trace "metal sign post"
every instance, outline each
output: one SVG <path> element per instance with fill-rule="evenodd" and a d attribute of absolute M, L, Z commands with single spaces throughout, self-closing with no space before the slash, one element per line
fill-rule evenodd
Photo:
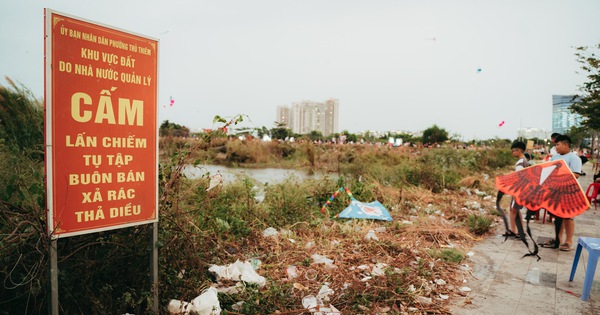
<path fill-rule="evenodd" d="M 51 308 L 58 313 L 57 238 L 67 237 L 153 223 L 153 276 L 154 291 L 158 292 L 157 252 L 156 245 L 158 214 L 158 40 L 45 8 L 44 56 L 45 60 L 45 156 L 48 236 L 53 240 L 50 248 Z"/>
<path fill-rule="evenodd" d="M 49 314 L 54 315 L 59 315 L 58 300 L 59 302 L 58 293 L 58 278 L 57 255 L 57 245 L 58 239 L 54 239 L 50 241 L 49 247 L 50 261 L 50 293 Z"/>

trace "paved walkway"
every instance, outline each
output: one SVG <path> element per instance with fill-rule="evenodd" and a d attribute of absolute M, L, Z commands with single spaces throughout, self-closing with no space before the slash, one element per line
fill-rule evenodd
<path fill-rule="evenodd" d="M 480 242 L 472 249 L 474 254 L 466 263 L 472 270 L 472 275 L 465 284 L 473 290 L 452 309 L 453 314 L 465 315 L 478 314 L 500 314 L 504 315 L 515 314 L 600 314 L 600 269 L 596 273 L 589 300 L 584 302 L 581 297 L 588 256 L 587 251 L 582 251 L 575 277 L 572 283 L 568 281 L 576 249 L 566 252 L 555 249 L 541 248 L 539 254 L 541 261 L 531 257 L 522 257 L 527 251 L 523 242 L 510 238 L 505 242 L 504 237 L 497 235 Z M 597 211 L 592 204 L 592 208 L 575 219 L 575 234 L 572 242 L 576 247 L 578 236 L 600 237 L 600 205 Z M 554 224 L 547 222 L 543 225 L 540 217 L 540 221 L 532 221 L 530 225 L 533 237 L 554 237 Z M 588 175 L 580 177 L 580 183 L 585 191 L 593 178 L 591 162 L 582 167 Z M 503 232 L 503 225 L 497 232 Z"/>

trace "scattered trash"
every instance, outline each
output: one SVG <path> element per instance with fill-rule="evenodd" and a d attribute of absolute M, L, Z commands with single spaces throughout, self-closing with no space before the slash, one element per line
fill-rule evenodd
<path fill-rule="evenodd" d="M 266 237 L 275 237 L 279 234 L 277 230 L 271 226 L 263 231 L 263 236 Z"/>
<path fill-rule="evenodd" d="M 311 281 L 316 279 L 318 274 L 316 270 L 312 269 L 307 269 L 305 273 L 305 277 L 306 279 Z"/>
<path fill-rule="evenodd" d="M 197 297 L 190 303 L 184 302 L 177 300 L 171 300 L 167 308 L 171 314 L 187 314 L 210 315 L 219 315 L 221 311 L 216 288 L 210 287 Z"/>
<path fill-rule="evenodd" d="M 332 269 L 338 267 L 333 264 L 334 261 L 324 256 L 318 254 L 314 254 L 311 256 L 313 260 L 314 265 L 315 264 L 325 264 L 326 268 Z"/>
<path fill-rule="evenodd" d="M 374 276 L 384 276 L 385 274 L 385 269 L 388 265 L 384 263 L 377 263 L 371 272 L 371 275 Z"/>
<path fill-rule="evenodd" d="M 376 228 L 375 229 L 374 231 L 378 233 L 385 233 L 386 231 L 386 227 L 385 226 Z"/>
<path fill-rule="evenodd" d="M 468 257 L 472 257 L 474 254 L 474 253 L 475 252 L 471 251 L 466 254 Z"/>
<path fill-rule="evenodd" d="M 450 297 L 448 295 L 440 294 L 439 295 L 440 299 L 445 300 L 446 300 Z"/>
<path fill-rule="evenodd" d="M 403 224 L 412 225 L 413 223 L 412 221 L 404 220 L 402 220 L 401 223 Z"/>
<path fill-rule="evenodd" d="M 252 258 L 251 260 L 250 258 L 250 262 L 254 270 L 256 270 L 260 268 L 261 264 L 262 264 L 260 260 L 256 258 Z"/>
<path fill-rule="evenodd" d="M 213 265 L 209 268 L 209 271 L 214 273 L 217 277 L 217 280 L 222 279 L 237 281 L 243 281 L 247 283 L 253 283 L 257 284 L 262 287 L 266 284 L 266 279 L 258 274 L 255 270 L 250 262 L 240 262 L 238 259 L 236 262 L 227 266 L 223 266 Z"/>
<path fill-rule="evenodd" d="M 192 307 L 193 307 L 191 303 L 186 302 L 178 300 L 171 300 L 168 305 L 167 310 L 168 310 L 170 314 L 186 314 L 184 315 L 190 314 L 190 311 Z"/>
<path fill-rule="evenodd" d="M 458 289 L 462 292 L 470 292 L 471 290 L 471 288 L 464 286 L 465 287 L 461 287 Z"/>
<path fill-rule="evenodd" d="M 223 185 L 224 182 L 223 177 L 220 173 L 218 173 L 210 177 L 210 181 L 209 186 L 205 191 L 207 191 L 207 192 L 218 186 Z"/>
<path fill-rule="evenodd" d="M 436 279 L 435 282 L 437 285 L 446 285 L 446 281 L 442 279 Z"/>
<path fill-rule="evenodd" d="M 412 293 L 416 291 L 416 289 L 414 285 L 415 284 L 411 284 L 408 289 L 408 291 Z"/>
<path fill-rule="evenodd" d="M 417 301 L 422 304 L 425 305 L 431 305 L 433 303 L 432 298 L 429 297 L 417 296 Z"/>
<path fill-rule="evenodd" d="M 312 313 L 315 315 L 339 315 L 341 314 L 332 304 L 326 307 L 321 299 L 312 295 L 308 295 L 302 299 L 302 305 Z"/>
<path fill-rule="evenodd" d="M 475 194 L 479 196 L 483 196 L 487 195 L 487 193 L 482 191 L 480 191 L 477 189 L 475 189 Z"/>
<path fill-rule="evenodd" d="M 334 290 L 329 287 L 327 282 L 326 284 L 323 284 L 319 291 L 319 292 L 317 295 L 317 299 L 320 299 L 324 301 L 328 301 L 330 300 L 329 297 L 330 295 L 334 294 Z"/>
<path fill-rule="evenodd" d="M 374 230 L 369 230 L 367 234 L 364 238 L 367 240 L 379 240 L 379 239 L 375 233 Z"/>
<path fill-rule="evenodd" d="M 305 296 L 302 300 L 302 304 L 305 309 L 307 309 L 316 308 L 318 304 L 317 299 L 315 296 L 311 295 L 307 296 Z"/>
<path fill-rule="evenodd" d="M 288 276 L 289 279 L 292 279 L 297 277 L 298 276 L 297 271 L 297 267 L 293 265 L 291 265 L 287 267 L 286 272 Z"/>

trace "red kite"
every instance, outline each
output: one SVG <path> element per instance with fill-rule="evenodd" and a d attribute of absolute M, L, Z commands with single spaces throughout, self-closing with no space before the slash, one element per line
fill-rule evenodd
<path fill-rule="evenodd" d="M 572 218 L 580 214 L 589 209 L 590 205 L 582 189 L 571 171 L 563 160 L 556 160 L 531 166 L 496 178 L 496 187 L 503 192 L 514 197 L 517 203 L 533 211 L 544 209 L 558 217 L 565 218 Z"/>
<path fill-rule="evenodd" d="M 529 225 L 529 221 L 534 211 L 545 209 L 559 218 L 572 218 L 589 209 L 590 205 L 581 187 L 572 172 L 563 160 L 556 160 L 528 167 L 496 178 L 496 186 L 499 190 L 495 206 L 502 216 L 508 232 L 508 222 L 504 213 L 500 206 L 500 200 L 504 194 L 512 195 L 517 204 L 527 208 L 527 233 L 533 242 Z M 530 252 L 524 256 L 538 256 L 538 247 L 534 240 L 534 251 L 530 251 L 521 220 L 515 220 L 520 238 L 525 244 Z"/>

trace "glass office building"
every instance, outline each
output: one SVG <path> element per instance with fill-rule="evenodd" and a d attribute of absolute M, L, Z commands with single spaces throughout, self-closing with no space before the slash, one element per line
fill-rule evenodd
<path fill-rule="evenodd" d="M 568 132 L 573 126 L 579 126 L 581 120 L 581 116 L 575 113 L 570 110 L 570 106 L 576 101 L 573 99 L 574 95 L 552 95 L 553 108 L 552 111 L 552 132 L 563 134 Z"/>

